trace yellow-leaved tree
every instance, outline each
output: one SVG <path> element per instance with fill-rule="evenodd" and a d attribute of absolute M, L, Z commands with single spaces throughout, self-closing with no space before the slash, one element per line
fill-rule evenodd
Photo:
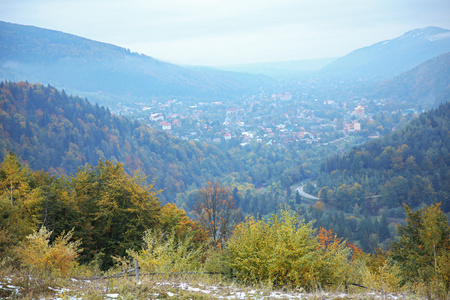
<path fill-rule="evenodd" d="M 428 206 L 416 211 L 412 211 L 407 205 L 404 205 L 405 211 L 407 215 L 405 226 L 398 226 L 399 239 L 392 244 L 390 256 L 399 268 L 404 281 L 416 284 L 421 284 L 427 287 L 427 293 L 435 293 L 439 294 L 438 298 L 445 294 L 450 293 L 450 270 L 449 266 L 450 258 L 450 227 L 447 220 L 447 216 L 442 212 L 440 203 Z"/>
<path fill-rule="evenodd" d="M 124 256 L 127 249 L 139 250 L 142 243 L 141 238 L 143 233 L 148 229 L 157 227 L 160 223 L 160 215 L 161 207 L 157 195 L 161 192 L 154 189 L 153 184 L 145 184 L 146 177 L 137 172 L 131 176 L 125 173 L 123 164 L 100 160 L 97 166 L 86 165 L 79 169 L 76 175 L 71 177 L 71 188 L 75 210 L 74 218 L 75 236 L 83 237 L 83 255 L 82 260 L 88 261 L 93 259 L 95 255 L 104 254 L 102 268 L 112 267 L 113 261 L 112 256 Z"/>
<path fill-rule="evenodd" d="M 0 230 L 3 243 L 11 245 L 15 244 L 24 239 L 27 235 L 32 233 L 38 226 L 41 213 L 41 204 L 43 200 L 42 192 L 39 187 L 33 187 L 30 185 L 31 179 L 31 173 L 27 167 L 21 165 L 16 155 L 10 152 L 0 165 Z M 6 250 L 2 248 L 2 241 L 0 241 L 0 253 Z"/>

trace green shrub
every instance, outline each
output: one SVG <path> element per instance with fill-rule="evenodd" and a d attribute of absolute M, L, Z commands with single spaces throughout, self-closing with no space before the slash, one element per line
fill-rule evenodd
<path fill-rule="evenodd" d="M 229 269 L 227 261 L 227 258 L 223 249 L 222 248 L 210 247 L 205 253 L 205 260 L 203 265 L 204 265 L 205 272 L 216 273 L 229 273 Z"/>

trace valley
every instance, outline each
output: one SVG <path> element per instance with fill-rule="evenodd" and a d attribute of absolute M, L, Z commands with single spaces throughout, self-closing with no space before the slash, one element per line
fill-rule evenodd
<path fill-rule="evenodd" d="M 356 50 L 341 58 L 281 63 L 252 64 L 234 68 L 182 67 L 116 46 L 42 28 L 0 22 L 0 212 L 0 273 L 0 278 L 10 271 L 16 274 L 18 289 L 33 294 L 24 278 L 39 278 L 42 269 L 51 282 L 72 276 L 107 274 L 128 268 L 137 260 L 146 272 L 169 274 L 180 272 L 222 273 L 220 280 L 281 290 L 317 292 L 325 287 L 341 292 L 350 279 L 357 284 L 364 283 L 384 296 L 393 295 L 403 289 L 418 294 L 449 295 L 450 179 L 449 106 L 450 38 L 446 29 L 430 27 L 410 31 L 399 37 Z M 159 294 L 170 297 L 179 295 L 170 287 Z M 32 277 L 20 276 L 21 272 L 29 272 Z M 427 287 L 430 282 L 437 282 L 438 286 Z M 232 296 L 241 293 L 233 289 Z"/>

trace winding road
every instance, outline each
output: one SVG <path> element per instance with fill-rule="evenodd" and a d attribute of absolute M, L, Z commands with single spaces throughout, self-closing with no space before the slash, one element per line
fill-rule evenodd
<path fill-rule="evenodd" d="M 302 185 L 298 187 L 297 186 L 296 190 L 299 194 L 300 196 L 313 200 L 318 200 L 321 198 L 316 197 L 305 192 L 304 191 L 304 185 Z"/>

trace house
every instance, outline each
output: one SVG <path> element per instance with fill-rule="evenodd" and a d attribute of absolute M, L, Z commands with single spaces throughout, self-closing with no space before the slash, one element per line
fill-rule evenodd
<path fill-rule="evenodd" d="M 410 115 L 414 116 L 418 116 L 418 112 L 414 109 L 405 109 L 402 113 L 403 116 Z"/>
<path fill-rule="evenodd" d="M 233 108 L 227 109 L 226 114 L 228 116 L 237 115 L 238 112 L 238 108 L 234 107 Z"/>
<path fill-rule="evenodd" d="M 363 117 L 365 115 L 365 111 L 364 107 L 363 107 L 359 105 L 354 109 L 355 110 L 351 113 L 354 115 L 355 115 Z"/>
<path fill-rule="evenodd" d="M 150 119 L 149 117 L 150 121 L 159 121 L 164 120 L 164 117 L 162 113 L 153 113 L 155 114 L 151 114 Z"/>
<path fill-rule="evenodd" d="M 231 140 L 231 134 L 227 132 L 227 133 L 224 134 L 224 138 L 226 141 Z"/>
<path fill-rule="evenodd" d="M 246 138 L 253 139 L 255 137 L 256 133 L 254 132 L 242 132 L 242 134 L 240 134 L 244 137 L 248 137 Z"/>
<path fill-rule="evenodd" d="M 379 139 L 380 138 L 380 134 L 381 133 L 377 132 L 374 134 L 367 137 L 370 139 Z"/>
<path fill-rule="evenodd" d="M 303 131 L 302 132 L 298 132 L 297 135 L 299 139 L 303 139 L 305 137 L 305 133 L 307 132 Z"/>
<path fill-rule="evenodd" d="M 175 113 L 167 115 L 166 119 L 174 119 L 178 117 L 178 114 Z"/>
<path fill-rule="evenodd" d="M 345 130 L 348 131 L 361 131 L 361 124 L 358 122 L 354 122 L 350 123 L 346 123 L 345 126 Z"/>
<path fill-rule="evenodd" d="M 163 130 L 171 130 L 171 123 L 165 121 L 161 121 L 163 122 L 160 122 L 160 126 L 161 125 Z"/>
<path fill-rule="evenodd" d="M 265 136 L 263 137 L 272 138 L 276 135 L 272 132 L 268 132 L 269 133 L 263 135 Z"/>
<path fill-rule="evenodd" d="M 280 96 L 279 99 L 281 101 L 288 101 L 292 100 L 292 96 L 291 93 L 287 92 L 285 94 Z"/>
<path fill-rule="evenodd" d="M 180 128 L 181 126 L 182 128 L 182 124 L 180 120 L 179 119 L 175 119 L 172 123 L 173 125 Z"/>

